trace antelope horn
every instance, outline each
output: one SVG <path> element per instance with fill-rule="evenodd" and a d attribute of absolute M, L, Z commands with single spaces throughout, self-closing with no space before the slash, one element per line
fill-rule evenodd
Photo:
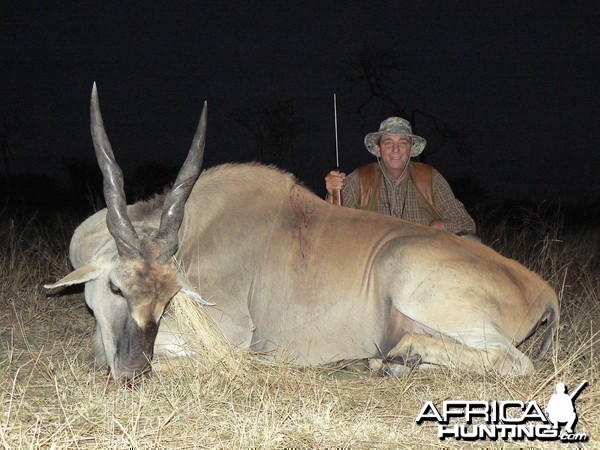
<path fill-rule="evenodd" d="M 91 116 L 91 129 L 94 147 L 98 163 L 103 175 L 103 188 L 104 196 L 107 207 L 107 226 L 116 243 L 119 255 L 129 258 L 140 257 L 140 240 L 127 214 L 127 205 L 123 187 L 124 183 L 122 171 L 115 160 L 113 152 L 105 130 L 100 110 L 96 85 L 94 82 L 92 91 L 90 112 Z"/>
<path fill-rule="evenodd" d="M 186 159 L 180 170 L 175 182 L 165 199 L 159 230 L 154 240 L 159 244 L 161 250 L 157 259 L 157 263 L 164 264 L 178 251 L 178 231 L 183 221 L 184 209 L 185 204 L 200 173 L 202 164 L 206 136 L 207 112 L 207 105 L 205 101 L 199 124 L 193 142 Z"/>

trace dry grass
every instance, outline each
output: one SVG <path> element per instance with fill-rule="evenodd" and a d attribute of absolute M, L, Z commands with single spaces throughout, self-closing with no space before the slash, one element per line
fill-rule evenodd
<path fill-rule="evenodd" d="M 559 447 L 559 443 L 490 441 L 471 444 L 459 441 L 438 441 L 434 425 L 415 425 L 415 417 L 427 399 L 438 404 L 446 399 L 485 400 L 536 400 L 544 407 L 558 380 L 573 388 L 583 379 L 590 380 L 576 404 L 580 419 L 576 430 L 591 435 L 586 447 L 597 447 L 600 438 L 599 383 L 600 278 L 597 255 L 598 230 L 577 233 L 565 238 L 556 229 L 533 242 L 529 238 L 508 243 L 500 237 L 492 237 L 502 252 L 517 258 L 549 279 L 560 295 L 562 307 L 561 326 L 552 352 L 537 364 L 534 374 L 514 378 L 447 371 L 416 371 L 400 379 L 375 377 L 362 372 L 345 372 L 330 368 L 303 370 L 281 363 L 266 363 L 257 356 L 233 350 L 209 333 L 196 343 L 197 358 L 174 361 L 162 361 L 152 380 L 130 391 L 106 380 L 105 374 L 90 368 L 88 361 L 93 319 L 86 310 L 81 292 L 48 299 L 40 286 L 65 274 L 69 269 L 65 253 L 67 233 L 48 233 L 31 225 L 17 226 L 7 221 L 0 225 L 0 242 L 4 243 L 0 261 L 0 444 L 7 448 L 271 448 L 295 447 L 412 448 L 463 447 Z M 185 298 L 173 304 L 173 315 L 183 306 Z"/>

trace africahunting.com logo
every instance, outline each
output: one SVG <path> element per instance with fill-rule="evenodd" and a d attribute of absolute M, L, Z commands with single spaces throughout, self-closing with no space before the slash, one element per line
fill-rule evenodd
<path fill-rule="evenodd" d="M 525 402 L 512 400 L 500 401 L 459 401 L 453 400 L 443 401 L 438 409 L 431 400 L 425 403 L 416 418 L 416 423 L 433 422 L 438 423 L 438 436 L 440 440 L 451 439 L 470 441 L 481 440 L 513 440 L 517 441 L 530 440 L 559 440 L 563 442 L 584 442 L 588 440 L 588 435 L 584 433 L 575 433 L 574 428 L 578 419 L 574 403 L 577 398 L 588 382 L 585 380 L 569 394 L 564 383 L 557 383 L 555 393 L 549 398 L 545 414 L 536 401 Z"/>

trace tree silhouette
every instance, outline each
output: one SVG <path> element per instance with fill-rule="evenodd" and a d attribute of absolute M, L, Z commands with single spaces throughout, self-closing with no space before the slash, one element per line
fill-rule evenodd
<path fill-rule="evenodd" d="M 446 147 L 452 147 L 462 155 L 468 154 L 466 143 L 466 134 L 427 111 L 426 109 L 411 105 L 407 97 L 413 97 L 416 93 L 405 93 L 405 99 L 402 95 L 399 81 L 408 69 L 408 64 L 402 63 L 400 57 L 388 49 L 383 50 L 370 47 L 368 43 L 364 43 L 362 48 L 351 53 L 344 65 L 347 69 L 346 77 L 354 85 L 367 85 L 367 98 L 358 106 L 358 113 L 362 115 L 368 105 L 377 101 L 391 110 L 391 114 L 409 120 L 416 134 L 426 134 L 419 130 L 427 129 L 434 133 L 432 137 L 428 132 L 428 146 L 420 159 L 424 160 L 428 156 Z"/>
<path fill-rule="evenodd" d="M 103 190 L 102 192 L 103 181 L 101 172 L 95 160 L 89 159 L 69 158 L 62 161 L 66 169 L 70 179 L 69 196 L 69 202 L 75 209 L 96 211 L 104 207 Z"/>
<path fill-rule="evenodd" d="M 22 124 L 18 114 L 17 105 L 17 100 L 13 99 L 9 103 L 2 116 L 2 127 L 0 130 L 0 150 L 5 178 L 8 181 L 13 174 L 10 163 L 10 158 L 14 138 L 20 131 Z"/>
<path fill-rule="evenodd" d="M 474 208 L 486 202 L 489 198 L 489 193 L 474 176 L 459 176 L 457 177 L 452 177 L 447 179 L 452 188 L 454 194 L 465 206 L 470 213 L 473 213 Z"/>
<path fill-rule="evenodd" d="M 178 173 L 178 168 L 155 162 L 151 162 L 138 167 L 133 173 L 128 181 L 129 188 L 127 194 L 131 201 L 136 201 L 146 199 L 155 194 L 163 192 L 165 188 L 171 185 L 175 179 Z"/>
<path fill-rule="evenodd" d="M 300 163 L 297 157 L 295 145 L 297 138 L 306 132 L 306 122 L 299 114 L 290 100 L 283 100 L 272 103 L 261 105 L 256 108 L 243 108 L 236 111 L 233 115 L 234 121 L 249 131 L 258 147 L 259 161 L 268 164 L 273 164 L 283 169 L 297 174 L 300 169 Z"/>

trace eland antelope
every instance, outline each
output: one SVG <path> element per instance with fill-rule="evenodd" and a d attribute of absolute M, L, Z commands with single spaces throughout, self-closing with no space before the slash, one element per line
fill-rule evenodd
<path fill-rule="evenodd" d="M 157 334 L 165 307 L 179 290 L 203 304 L 225 335 L 235 346 L 287 357 L 298 365 L 315 365 L 353 359 L 383 359 L 393 371 L 409 364 L 509 373 L 525 373 L 533 369 L 532 361 L 516 347 L 546 321 L 539 354 L 547 352 L 559 319 L 557 295 L 546 281 L 516 262 L 479 243 L 438 230 L 376 213 L 334 206 L 314 195 L 290 174 L 258 164 L 227 164 L 207 170 L 200 175 L 206 131 L 206 104 L 191 149 L 170 191 L 128 206 L 123 191 L 123 174 L 116 162 L 102 120 L 95 84 L 91 100 L 91 127 L 96 156 L 104 178 L 104 195 L 107 207 L 84 221 L 75 231 L 70 246 L 70 259 L 75 270 L 47 288 L 54 289 L 85 282 L 85 298 L 96 319 L 93 350 L 96 361 L 108 367 L 113 378 L 128 380 L 149 371 Z"/>

